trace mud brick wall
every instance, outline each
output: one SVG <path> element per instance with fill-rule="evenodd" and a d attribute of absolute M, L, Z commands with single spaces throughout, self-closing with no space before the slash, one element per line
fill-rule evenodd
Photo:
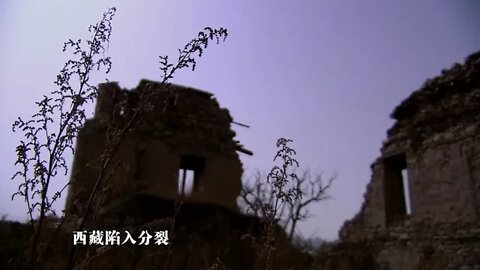
<path fill-rule="evenodd" d="M 372 164 L 372 177 L 366 191 L 361 209 L 355 217 L 345 223 L 340 232 L 340 238 L 343 243 L 367 242 L 379 269 L 480 269 L 480 51 L 467 57 L 464 64 L 456 64 L 450 69 L 442 71 L 442 75 L 428 81 L 397 107 L 391 115 L 396 121 L 392 128 L 387 132 L 388 136 L 381 150 L 382 155 Z"/>
<path fill-rule="evenodd" d="M 121 89 L 117 83 L 100 84 L 94 118 L 88 120 L 79 133 L 77 142 L 67 203 L 67 208 L 74 214 L 82 213 L 99 174 L 102 154 L 106 146 L 110 144 L 112 136 L 111 127 L 120 129 L 127 124 L 140 104 L 145 104 L 146 110 L 123 140 L 100 188 L 99 204 L 103 205 L 131 194 L 140 192 L 171 199 L 180 197 L 179 183 L 182 179 L 182 170 L 187 170 L 195 175 L 192 191 L 185 195 L 185 200 L 215 203 L 233 209 L 237 209 L 236 200 L 241 188 L 242 165 L 236 151 L 244 148 L 234 139 L 235 133 L 230 126 L 233 120 L 227 109 L 221 108 L 211 93 L 200 90 L 173 84 L 166 88 L 156 82 L 142 80 L 136 88 L 131 90 Z M 146 104 L 145 98 L 153 93 Z"/>

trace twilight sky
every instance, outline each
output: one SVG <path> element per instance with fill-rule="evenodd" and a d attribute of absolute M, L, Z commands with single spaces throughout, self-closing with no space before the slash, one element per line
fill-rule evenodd
<path fill-rule="evenodd" d="M 224 44 L 210 46 L 199 61 L 196 72 L 182 71 L 171 81 L 213 92 L 222 106 L 229 109 L 235 121 L 249 125 L 249 129 L 237 127 L 237 139 L 256 154 L 252 157 L 240 154 L 248 177 L 256 168 L 265 171 L 271 167 L 277 137 L 293 138 L 301 166 L 330 175 L 337 172 L 338 176 L 331 193 L 334 198 L 311 209 L 313 217 L 301 226 L 302 234 L 334 240 L 343 221 L 352 217 L 359 210 L 370 175 L 370 165 L 378 155 L 386 130 L 394 123 L 388 117 L 394 107 L 429 78 L 440 74 L 441 70 L 463 60 L 469 53 L 480 49 L 480 2 L 475 0 L 442 1 L 328 0 L 201 1 L 192 0 L 176 1 L 71 1 L 58 0 L 42 1 L 3 0 L 0 4 L 0 138 L 0 158 L 3 168 L 0 172 L 0 214 L 8 214 L 9 219 L 26 220 L 26 209 L 22 200 L 9 201 L 19 182 L 9 180 L 14 171 L 15 147 L 21 138 L 11 132 L 11 125 L 17 116 L 27 117 L 33 113 L 34 102 L 53 88 L 56 75 L 68 56 L 60 52 L 64 41 L 87 37 L 87 26 L 99 20 L 102 13 L 110 6 L 117 7 L 109 53 L 113 61 L 113 68 L 108 77 L 110 81 L 118 81 L 122 87 L 135 87 L 141 78 L 159 80 L 158 55 L 168 54 L 176 59 L 176 51 L 206 26 L 228 28 L 230 35 Z M 57 188 L 65 184 L 67 179 L 58 179 Z M 63 199 L 57 207 L 63 207 Z"/>

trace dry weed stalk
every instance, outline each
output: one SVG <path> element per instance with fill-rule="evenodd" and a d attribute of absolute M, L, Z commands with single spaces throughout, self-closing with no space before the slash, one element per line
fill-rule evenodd
<path fill-rule="evenodd" d="M 28 121 L 20 117 L 14 123 L 12 128 L 13 132 L 22 132 L 24 138 L 16 148 L 17 158 L 15 165 L 20 167 L 11 179 L 21 178 L 22 182 L 12 197 L 19 196 L 24 197 L 28 210 L 29 218 L 34 230 L 34 234 L 30 252 L 30 266 L 35 268 L 36 260 L 46 216 L 53 211 L 52 205 L 61 195 L 66 186 L 49 197 L 49 189 L 52 181 L 61 171 L 66 177 L 68 170 L 65 157 L 68 150 L 74 151 L 74 141 L 80 128 L 86 120 L 85 105 L 89 102 L 93 102 L 97 94 L 97 88 L 89 83 L 92 71 L 104 68 L 109 72 L 112 64 L 109 57 L 104 57 L 105 49 L 108 45 L 112 29 L 111 22 L 115 13 L 116 8 L 110 8 L 103 16 L 100 22 L 88 28 L 92 38 L 86 41 L 87 49 L 82 48 L 83 44 L 81 38 L 76 41 L 70 40 L 64 43 L 63 52 L 69 49 L 73 50 L 73 59 L 68 60 L 57 76 L 55 83 L 59 88 L 51 92 L 36 103 L 38 110 Z M 39 213 L 38 221 L 35 220 L 35 210 Z M 74 82 L 78 82 L 78 86 L 73 86 Z"/>
<path fill-rule="evenodd" d="M 302 197 L 302 191 L 297 188 L 298 177 L 292 168 L 298 167 L 299 164 L 295 157 L 296 153 L 288 144 L 293 140 L 282 138 L 277 140 L 276 145 L 278 149 L 273 161 L 281 160 L 281 164 L 273 167 L 267 176 L 267 183 L 269 186 L 270 195 L 267 201 L 258 198 L 250 202 L 249 209 L 257 213 L 261 213 L 261 217 L 264 224 L 264 233 L 262 241 L 265 254 L 263 265 L 263 269 L 268 270 L 271 268 L 271 260 L 273 253 L 276 248 L 276 241 L 279 236 L 279 232 L 277 230 L 277 226 L 280 220 L 280 213 L 286 204 Z"/>
<path fill-rule="evenodd" d="M 92 191 L 89 197 L 86 209 L 78 228 L 79 232 L 85 228 L 87 220 L 90 216 L 96 194 L 102 182 L 106 175 L 117 152 L 127 135 L 131 133 L 135 130 L 135 125 L 141 118 L 144 113 L 152 109 L 150 102 L 154 97 L 161 94 L 172 95 L 172 91 L 168 82 L 178 70 L 191 67 L 194 72 L 197 62 L 195 57 L 201 57 L 204 51 L 208 46 L 210 41 L 215 40 L 218 44 L 222 38 L 224 42 L 228 35 L 227 30 L 223 28 L 215 29 L 208 27 L 199 33 L 197 37 L 186 44 L 183 49 L 179 49 L 179 55 L 176 64 L 169 63 L 168 56 L 160 56 L 160 69 L 162 72 L 162 79 L 158 86 L 154 88 L 150 83 L 146 92 L 142 94 L 139 104 L 130 113 L 123 113 L 128 119 L 119 125 L 113 121 L 109 123 L 107 136 L 108 142 L 101 156 L 101 166 L 100 171 Z M 73 266 L 76 249 L 73 245 L 66 268 L 69 269 Z M 179 208 L 181 204 L 177 204 L 176 208 Z M 168 270 L 168 261 L 165 266 Z M 176 222 L 172 221 L 173 227 Z M 121 107 L 121 104 L 116 105 Z"/>
<path fill-rule="evenodd" d="M 278 212 L 279 223 L 288 233 L 288 237 L 290 240 L 294 239 L 298 223 L 311 217 L 308 208 L 314 204 L 324 200 L 329 199 L 328 191 L 336 178 L 336 174 L 332 176 L 325 182 L 322 174 L 318 173 L 313 175 L 307 168 L 301 174 L 296 182 L 297 189 L 301 191 L 302 196 L 298 196 L 282 205 Z M 258 217 L 265 217 L 266 214 L 261 207 L 254 207 L 255 205 L 266 204 L 273 205 L 275 198 L 275 191 L 270 184 L 265 182 L 261 173 L 257 171 L 253 174 L 253 179 L 244 183 L 240 195 L 241 203 L 245 208 L 247 212 L 251 212 Z"/>
<path fill-rule="evenodd" d="M 38 111 L 27 120 L 19 117 L 12 127 L 14 132 L 21 132 L 24 138 L 16 148 L 17 158 L 15 165 L 20 167 L 14 174 L 12 179 L 23 179 L 17 191 L 12 195 L 12 199 L 17 196 L 23 197 L 27 205 L 29 218 L 34 230 L 34 235 L 30 250 L 29 267 L 37 269 L 40 265 L 38 258 L 40 243 L 46 216 L 53 212 L 52 205 L 62 194 L 67 185 L 50 196 L 50 186 L 53 179 L 63 172 L 63 176 L 67 175 L 69 169 L 66 163 L 67 149 L 74 153 L 74 142 L 80 129 L 86 121 L 85 105 L 94 101 L 97 96 L 97 87 L 90 83 L 90 77 L 93 71 L 103 69 L 109 74 L 112 64 L 110 58 L 104 55 L 109 43 L 112 30 L 112 20 L 116 11 L 114 7 L 107 10 L 100 21 L 88 28 L 92 38 L 86 40 L 87 49 L 81 39 L 74 41 L 70 39 L 64 44 L 63 51 L 73 50 L 73 59 L 67 61 L 59 73 L 55 82 L 59 89 L 50 92 L 37 103 Z M 108 143 L 101 157 L 101 170 L 89 198 L 86 210 L 77 229 L 83 230 L 91 213 L 97 191 L 111 166 L 113 158 L 126 135 L 133 131 L 136 123 L 149 108 L 149 100 L 159 93 L 171 94 L 168 81 L 173 78 L 174 73 L 183 68 L 190 68 L 194 70 L 197 64 L 196 57 L 200 58 L 212 39 L 219 43 L 221 39 L 225 40 L 228 35 L 227 30 L 223 28 L 215 29 L 208 27 L 180 50 L 176 64 L 169 63 L 168 56 L 160 56 L 160 69 L 162 73 L 162 80 L 159 89 L 150 89 L 147 94 L 143 96 L 139 105 L 123 125 L 119 126 L 109 122 Z M 66 269 L 72 269 L 75 255 L 75 247 L 72 247 Z M 39 216 L 36 220 L 36 210 Z"/>
<path fill-rule="evenodd" d="M 287 236 L 290 241 L 294 240 L 296 230 L 298 223 L 310 217 L 309 213 L 307 208 L 313 204 L 329 198 L 327 193 L 336 177 L 335 175 L 329 178 L 325 184 L 321 174 L 316 174 L 313 178 L 308 169 L 304 171 L 300 177 L 296 174 L 295 169 L 299 167 L 299 162 L 295 159 L 296 151 L 287 145 L 293 140 L 283 138 L 279 138 L 277 142 L 278 151 L 274 158 L 274 161 L 281 160 L 280 165 L 274 166 L 267 176 L 267 181 L 262 180 L 264 179 L 261 173 L 257 171 L 253 177 L 253 181 L 245 182 L 242 188 L 240 196 L 241 202 L 248 212 L 253 212 L 254 215 L 261 218 L 264 222 L 265 226 L 264 237 L 264 246 L 266 253 L 263 269 L 271 269 L 270 260 L 279 236 L 277 224 L 281 226 L 284 230 L 288 232 Z"/>

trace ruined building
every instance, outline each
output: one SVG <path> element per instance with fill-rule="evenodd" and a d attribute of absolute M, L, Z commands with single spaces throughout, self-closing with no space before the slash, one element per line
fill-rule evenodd
<path fill-rule="evenodd" d="M 207 202 L 223 206 L 233 210 L 237 209 L 236 200 L 241 188 L 242 165 L 236 151 L 251 155 L 250 151 L 245 149 L 234 139 L 235 133 L 230 126 L 233 121 L 227 109 L 221 108 L 211 93 L 187 87 L 172 85 L 165 91 L 159 91 L 160 83 L 142 80 L 134 90 L 121 90 L 117 83 L 100 84 L 94 118 L 88 120 L 83 128 L 79 132 L 72 171 L 72 176 L 66 207 L 72 214 L 82 214 L 101 169 L 101 156 L 110 139 L 107 132 L 109 125 L 123 126 L 127 123 L 144 97 L 153 91 L 159 92 L 150 101 L 145 112 L 122 141 L 117 153 L 112 160 L 111 165 L 99 189 L 99 197 L 103 206 L 114 200 L 136 193 L 142 193 L 169 199 L 175 199 L 182 195 L 186 201 Z"/>
<path fill-rule="evenodd" d="M 392 118 L 397 121 L 388 132 L 388 137 L 381 150 L 381 155 L 372 165 L 372 178 L 368 186 L 360 212 L 351 220 L 346 222 L 340 232 L 341 244 L 331 250 L 330 263 L 323 269 L 349 269 L 349 266 L 334 268 L 346 261 L 349 251 L 345 250 L 349 243 L 353 245 L 363 243 L 370 254 L 355 257 L 376 265 L 370 269 L 408 270 L 413 269 L 451 269 L 474 270 L 480 269 L 480 51 L 469 56 L 463 65 L 455 64 L 451 69 L 442 71 L 442 75 L 427 81 L 421 89 L 413 93 L 393 111 Z"/>
<path fill-rule="evenodd" d="M 258 217 L 245 215 L 238 211 L 237 200 L 241 190 L 242 165 L 237 152 L 253 155 L 234 139 L 235 133 L 231 128 L 233 121 L 228 111 L 220 107 L 212 94 L 196 89 L 174 85 L 167 88 L 160 83 L 142 80 L 134 90 L 121 90 L 117 83 L 100 84 L 94 118 L 86 121 L 78 135 L 66 208 L 74 225 L 83 217 L 90 197 L 101 171 L 103 153 L 118 137 L 118 130 L 128 130 L 110 164 L 110 169 L 106 171 L 92 205 L 86 229 L 127 231 L 136 237 L 146 230 L 150 232 L 168 230 L 169 240 L 175 251 L 169 247 L 130 245 L 114 246 L 101 253 L 95 245 L 79 248 L 79 253 L 74 263 L 79 269 L 187 269 L 210 269 L 219 258 L 230 269 L 253 269 L 264 264 L 264 244 L 253 245 L 254 241 L 261 241 L 265 226 Z M 273 269 L 305 269 L 297 266 L 309 264 L 309 257 L 294 248 L 280 227 L 276 239 L 279 246 L 271 260 Z M 55 241 L 57 250 L 68 250 L 66 244 L 71 243 L 70 230 L 67 238 Z M 136 114 L 139 104 L 146 104 L 144 113 L 138 117 L 134 125 L 129 126 L 129 122 Z M 55 252 L 49 258 L 51 262 L 68 258 L 61 252 Z"/>

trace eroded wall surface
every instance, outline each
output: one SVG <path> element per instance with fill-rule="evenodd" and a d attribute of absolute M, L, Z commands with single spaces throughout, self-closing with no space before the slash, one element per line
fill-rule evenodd
<path fill-rule="evenodd" d="M 388 132 L 388 137 L 381 150 L 382 155 L 372 165 L 372 179 L 368 185 L 360 212 L 352 219 L 346 222 L 340 232 L 340 240 L 346 242 L 364 242 L 372 249 L 376 262 L 381 269 L 480 269 L 480 51 L 468 57 L 463 65 L 455 64 L 451 69 L 442 71 L 442 75 L 428 81 L 395 109 L 391 116 L 397 121 Z"/>

